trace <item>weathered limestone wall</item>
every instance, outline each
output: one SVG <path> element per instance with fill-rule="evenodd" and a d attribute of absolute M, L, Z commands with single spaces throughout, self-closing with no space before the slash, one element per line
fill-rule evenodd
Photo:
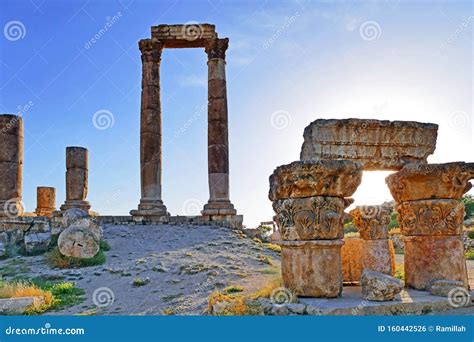
<path fill-rule="evenodd" d="M 56 209 L 56 189 L 53 187 L 37 187 L 37 206 L 35 212 L 37 216 L 45 216 L 50 217 Z"/>
<path fill-rule="evenodd" d="M 88 213 L 91 207 L 89 203 L 86 199 L 88 191 L 88 149 L 81 147 L 66 147 L 66 201 L 61 207 L 61 211 L 65 211 L 72 208 L 80 208 Z"/>
<path fill-rule="evenodd" d="M 282 239 L 281 243 L 282 251 L 282 275 L 285 286 L 295 291 L 297 295 L 312 297 L 336 297 L 341 294 L 343 281 L 342 277 L 341 248 L 343 244 L 343 237 L 344 209 L 352 203 L 351 196 L 361 181 L 362 172 L 361 165 L 348 161 L 295 162 L 278 167 L 270 178 L 270 188 L 269 197 L 273 204 L 273 208 L 276 214 L 274 219 L 278 226 Z"/>
<path fill-rule="evenodd" d="M 387 121 L 356 119 L 345 119 L 341 120 L 329 119 L 318 119 L 305 128 L 300 160 L 325 160 L 338 159 L 355 161 L 363 164 L 364 170 L 398 170 L 406 164 L 412 162 L 426 163 L 428 156 L 435 151 L 438 127 L 436 124 L 407 121 Z"/>
<path fill-rule="evenodd" d="M 12 217 L 21 216 L 23 212 L 22 199 L 22 177 L 23 155 L 23 121 L 20 116 L 4 114 L 0 116 L 0 217 Z"/>
<path fill-rule="evenodd" d="M 462 231 L 464 212 L 464 205 L 459 201 L 462 197 L 472 186 L 468 181 L 474 178 L 474 163 L 455 163 L 421 165 L 417 164 L 409 164 L 400 171 L 387 177 L 386 181 L 394 198 L 398 204 L 397 208 L 401 231 L 404 236 L 405 252 L 405 280 L 406 286 L 421 290 L 428 290 L 431 283 L 436 280 L 447 280 L 460 281 L 468 286 L 467 272 L 462 239 Z"/>

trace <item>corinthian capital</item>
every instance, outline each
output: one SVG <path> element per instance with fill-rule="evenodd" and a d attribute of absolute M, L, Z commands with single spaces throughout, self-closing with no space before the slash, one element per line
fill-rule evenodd
<path fill-rule="evenodd" d="M 208 55 L 208 59 L 218 58 L 225 59 L 225 57 L 226 51 L 228 47 L 229 40 L 230 39 L 226 38 L 221 39 L 218 38 L 210 40 L 206 43 L 205 50 Z"/>
<path fill-rule="evenodd" d="M 141 52 L 142 56 L 142 60 L 143 62 L 150 61 L 159 62 L 161 59 L 161 55 L 163 48 L 163 44 L 159 41 L 155 39 L 143 39 L 139 41 L 139 48 Z"/>

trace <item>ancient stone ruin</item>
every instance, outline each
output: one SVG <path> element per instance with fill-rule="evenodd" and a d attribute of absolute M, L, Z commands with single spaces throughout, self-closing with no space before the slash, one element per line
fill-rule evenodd
<path fill-rule="evenodd" d="M 464 205 L 460 200 L 463 194 L 467 192 L 472 186 L 468 181 L 474 178 L 474 163 L 457 162 L 442 164 L 408 164 L 400 171 L 387 177 L 386 181 L 394 198 L 398 205 L 397 209 L 402 233 L 405 237 L 405 270 L 406 286 L 426 291 L 434 280 L 446 280 L 459 281 L 468 286 L 467 270 L 464 255 L 464 247 L 462 239 L 462 232 L 464 212 Z"/>
<path fill-rule="evenodd" d="M 225 59 L 229 38 L 219 38 L 214 25 L 201 24 L 199 25 L 161 25 L 152 27 L 152 38 L 140 40 L 139 47 L 142 54 L 142 81 L 140 129 L 141 198 L 137 210 L 131 210 L 131 215 L 141 218 L 158 218 L 169 215 L 167 209 L 162 200 L 162 137 L 160 87 L 160 65 L 163 48 L 204 48 L 208 56 L 208 173 L 210 197 L 202 212 L 203 218 L 212 221 L 241 221 L 241 217 L 236 217 L 236 211 L 229 197 L 229 162 L 228 139 L 228 114 L 225 67 L 226 63 Z"/>
<path fill-rule="evenodd" d="M 362 170 L 398 170 L 385 179 L 396 202 L 400 225 L 405 242 L 405 286 L 421 290 L 428 290 L 432 283 L 438 281 L 453 281 L 468 286 L 463 244 L 461 240 L 464 206 L 460 199 L 471 187 L 469 180 L 474 178 L 474 163 L 427 164 L 427 157 L 435 151 L 438 125 L 429 123 L 351 119 L 337 120 L 319 120 L 313 121 L 305 130 L 300 161 L 278 167 L 270 177 L 270 191 L 269 196 L 276 214 L 275 219 L 280 231 L 282 240 L 282 270 L 285 286 L 293 290 L 300 296 L 333 297 L 341 294 L 343 278 L 341 263 L 341 252 L 344 209 L 352 202 L 349 198 L 355 191 L 360 183 Z M 344 254 L 345 265 L 344 276 L 349 281 L 361 280 L 364 298 L 372 300 L 385 300 L 378 295 L 367 289 L 376 282 L 398 289 L 398 283 L 387 278 L 394 273 L 393 248 L 388 239 L 391 208 L 380 206 L 359 206 L 350 212 L 360 233 L 361 241 L 350 240 L 351 247 Z M 350 257 L 357 257 L 359 261 L 355 262 Z"/>
<path fill-rule="evenodd" d="M 137 209 L 130 212 L 131 216 L 102 216 L 91 210 L 91 204 L 87 201 L 88 189 L 88 151 L 85 147 L 71 146 L 66 148 L 66 198 L 60 209 L 56 211 L 56 188 L 45 186 L 37 187 L 37 205 L 34 213 L 24 213 L 22 198 L 23 134 L 23 119 L 19 116 L 7 114 L 0 115 L 0 256 L 8 248 L 16 245 L 31 233 L 45 234 L 43 241 L 51 241 L 51 233 L 56 235 L 72 224 L 66 214 L 84 212 L 86 216 L 94 216 L 94 222 L 87 225 L 87 229 L 94 230 L 101 224 L 161 224 L 165 223 L 201 225 L 217 225 L 235 228 L 242 228 L 243 216 L 238 215 L 229 197 L 229 172 L 228 115 L 225 64 L 229 38 L 219 38 L 214 25 L 206 24 L 194 25 L 159 25 L 151 28 L 151 38 L 138 41 L 142 63 L 142 83 L 140 121 L 140 162 L 141 198 Z M 161 55 L 164 48 L 203 48 L 208 56 L 208 163 L 209 199 L 199 216 L 171 216 L 162 200 L 162 148 L 160 82 L 160 69 Z M 64 238 L 64 247 L 72 240 Z M 70 236 L 80 236 L 77 232 Z M 81 254 L 77 251 L 69 254 Z M 84 254 L 90 254 L 84 249 Z"/>
<path fill-rule="evenodd" d="M 51 217 L 54 211 L 56 211 L 56 189 L 53 187 L 37 187 L 37 206 L 35 212 L 36 216 L 44 216 Z"/>
<path fill-rule="evenodd" d="M 22 197 L 22 178 L 23 156 L 23 121 L 21 117 L 13 115 L 5 114 L 0 116 L 0 217 L 12 217 L 21 216 L 23 212 Z"/>

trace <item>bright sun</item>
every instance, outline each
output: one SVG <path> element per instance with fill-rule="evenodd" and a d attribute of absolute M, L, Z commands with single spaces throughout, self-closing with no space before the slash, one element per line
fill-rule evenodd
<path fill-rule="evenodd" d="M 355 202 L 351 207 L 362 205 L 376 205 L 381 204 L 386 201 L 390 201 L 393 200 L 387 185 L 385 183 L 385 178 L 390 174 L 394 172 L 390 171 L 364 171 L 362 181 L 360 185 L 357 190 L 352 197 L 354 198 Z"/>

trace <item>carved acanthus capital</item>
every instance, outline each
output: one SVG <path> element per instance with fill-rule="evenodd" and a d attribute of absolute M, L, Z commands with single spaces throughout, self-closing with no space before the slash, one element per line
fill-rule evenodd
<path fill-rule="evenodd" d="M 457 200 L 444 199 L 442 200 L 421 200 L 404 202 L 397 207 L 398 217 L 402 234 L 406 236 L 411 236 L 424 235 L 428 236 L 441 235 L 461 235 L 463 227 L 463 220 L 465 212 L 463 203 Z"/>
<path fill-rule="evenodd" d="M 207 41 L 205 48 L 205 50 L 208 55 L 208 59 L 218 58 L 223 59 L 225 59 L 225 55 L 228 48 L 229 40 L 228 38 L 219 38 L 215 39 L 212 39 Z"/>
<path fill-rule="evenodd" d="M 148 62 L 160 62 L 161 60 L 161 56 L 163 48 L 163 44 L 159 41 L 155 39 L 143 39 L 139 41 L 139 48 L 141 52 L 142 60 L 143 63 Z"/>
<path fill-rule="evenodd" d="M 349 212 L 353 219 L 354 224 L 358 230 L 362 239 L 367 240 L 388 239 L 388 226 L 391 220 L 391 214 L 392 210 L 390 206 L 384 205 L 368 205 L 366 206 L 359 206 Z"/>
<path fill-rule="evenodd" d="M 273 202 L 273 208 L 276 213 L 274 219 L 278 226 L 282 239 L 287 241 L 302 240 L 313 240 L 336 239 L 343 237 L 344 209 L 351 204 L 351 200 L 334 197 L 328 197 L 316 196 L 318 197 L 300 198 L 295 198 L 280 200 Z"/>

